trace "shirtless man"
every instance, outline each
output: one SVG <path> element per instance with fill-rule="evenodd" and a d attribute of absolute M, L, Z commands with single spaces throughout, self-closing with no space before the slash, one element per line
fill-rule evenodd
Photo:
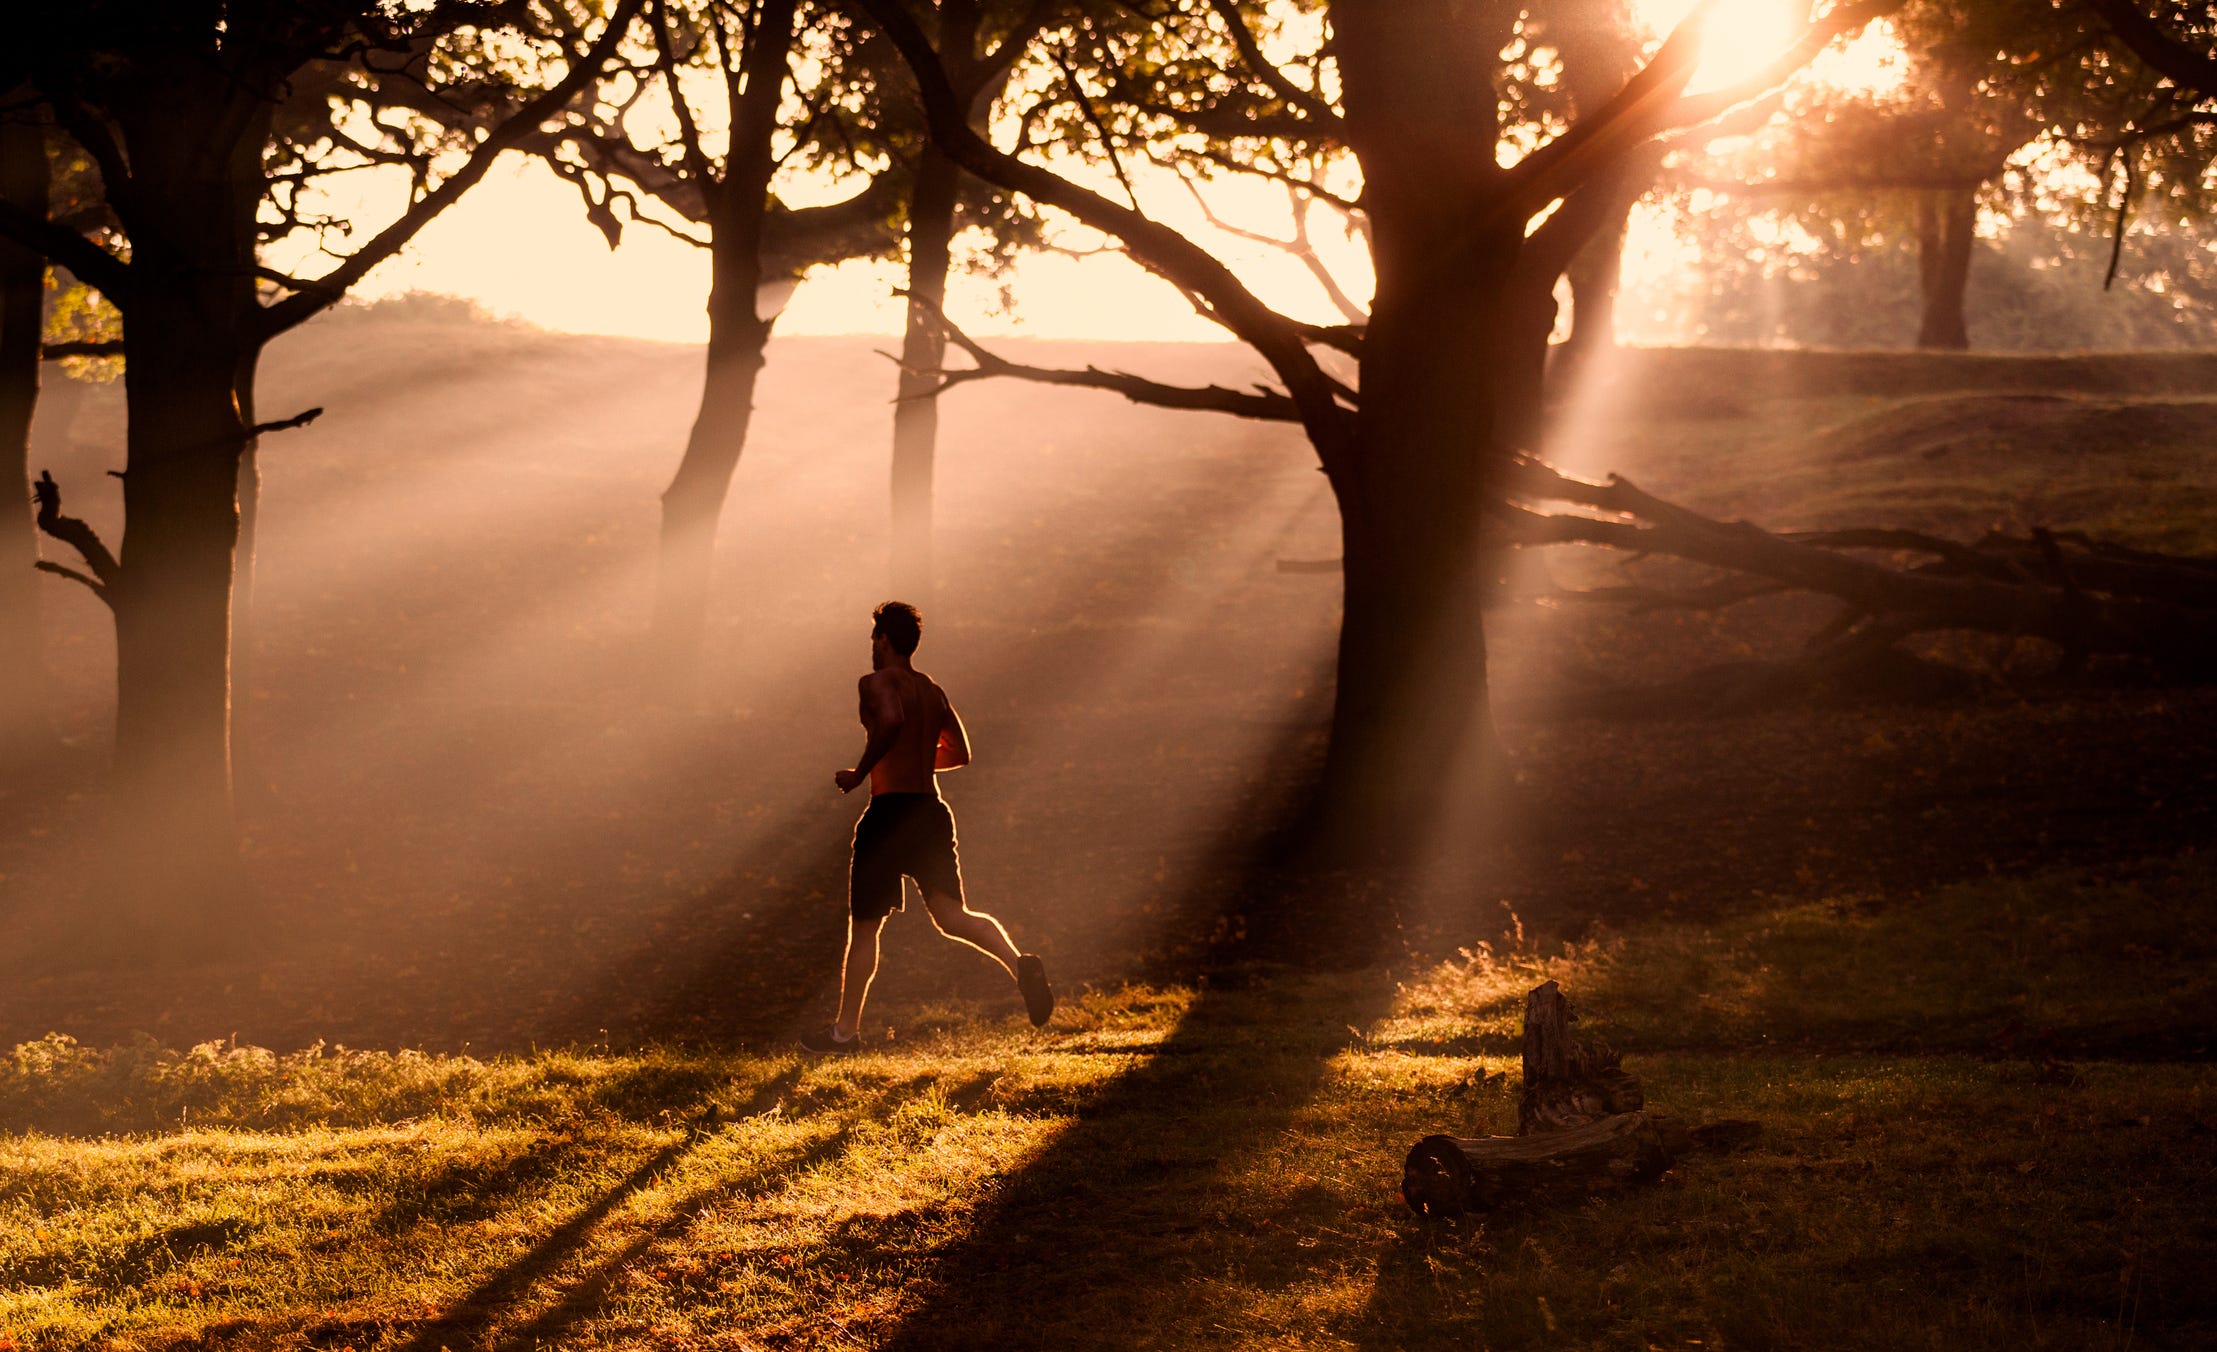
<path fill-rule="evenodd" d="M 903 907 L 902 876 L 916 879 L 932 921 L 943 935 L 975 947 L 1001 964 L 1017 982 L 1033 1026 L 1046 1024 L 1055 1000 L 1038 956 L 1018 953 L 998 919 L 966 907 L 960 877 L 953 817 L 937 792 L 934 772 L 959 769 L 972 759 L 965 731 L 942 688 L 910 664 L 922 630 L 919 612 L 906 602 L 888 601 L 872 612 L 872 672 L 859 681 L 860 717 L 868 736 L 857 765 L 835 772 L 835 785 L 845 794 L 868 780 L 872 797 L 854 832 L 850 881 L 850 922 L 837 1017 L 829 1032 L 803 1040 L 803 1048 L 817 1055 L 857 1051 L 863 1006 L 878 964 L 880 932 L 892 912 Z"/>

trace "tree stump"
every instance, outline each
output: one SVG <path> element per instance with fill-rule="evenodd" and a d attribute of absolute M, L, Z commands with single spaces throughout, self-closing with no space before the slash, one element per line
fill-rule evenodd
<path fill-rule="evenodd" d="M 1637 1077 L 1621 1069 L 1621 1057 L 1600 1042 L 1572 1038 L 1568 1027 L 1576 1018 L 1557 983 L 1551 979 L 1528 993 L 1523 1042 L 1524 1089 L 1519 1108 L 1519 1135 L 1562 1130 L 1591 1123 L 1609 1115 L 1638 1112 L 1644 1105 L 1644 1091 Z"/>
<path fill-rule="evenodd" d="M 1515 1197 L 1545 1190 L 1590 1190 L 1607 1184 L 1651 1182 L 1691 1149 L 1731 1149 L 1753 1138 L 1760 1127 L 1751 1121 L 1728 1121 L 1694 1128 L 1665 1115 L 1644 1111 L 1644 1093 L 1637 1078 L 1621 1068 L 1619 1055 L 1596 1042 L 1575 1041 L 1567 1031 L 1574 1017 L 1556 982 L 1551 980 L 1529 992 L 1524 1041 L 1524 1083 L 1517 1136 L 1473 1138 L 1433 1135 L 1419 1140 L 1406 1157 L 1402 1187 L 1404 1201 L 1421 1216 L 1448 1217 L 1491 1209 Z"/>

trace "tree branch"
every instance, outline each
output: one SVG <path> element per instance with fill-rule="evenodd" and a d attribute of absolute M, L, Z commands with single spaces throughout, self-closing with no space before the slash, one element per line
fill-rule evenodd
<path fill-rule="evenodd" d="M 372 269 L 406 245 L 427 225 L 485 175 L 499 154 L 515 146 L 568 104 L 582 89 L 596 79 L 641 8 L 644 0 L 619 0 L 597 41 L 569 67 L 560 81 L 526 103 L 517 113 L 491 130 L 456 172 L 412 205 L 402 216 L 322 278 L 315 279 L 319 290 L 300 292 L 264 309 L 260 318 L 261 336 L 266 340 L 295 326 L 333 303 Z"/>
<path fill-rule="evenodd" d="M 2135 57 L 2165 79 L 2192 95 L 2198 101 L 2217 96 L 2217 56 L 2195 49 L 2169 33 L 2140 7 L 2136 0 L 2084 0 L 2106 26 Z"/>
<path fill-rule="evenodd" d="M 1244 392 L 1219 386 L 1183 387 L 1150 380 L 1129 373 L 1105 371 L 1095 367 L 1078 370 L 1037 367 L 1006 360 L 982 346 L 927 302 L 925 307 L 933 313 L 947 337 L 971 357 L 976 366 L 963 370 L 918 371 L 914 374 L 937 377 L 937 385 L 916 398 L 932 398 L 959 385 L 986 378 L 1011 377 L 1044 384 L 1096 389 L 1122 394 L 1133 402 L 1168 408 L 1222 412 L 1258 420 L 1296 422 L 1302 418 L 1293 400 L 1282 392 L 1263 390 Z"/>
<path fill-rule="evenodd" d="M 98 290 L 119 310 L 127 308 L 129 279 L 128 264 L 84 236 L 47 219 L 29 213 L 12 203 L 0 200 L 0 234 L 62 267 Z"/>
<path fill-rule="evenodd" d="M 120 339 L 106 340 L 77 340 L 43 344 L 41 350 L 41 358 L 48 361 L 87 357 L 121 357 L 126 355 L 125 342 Z"/>
<path fill-rule="evenodd" d="M 970 127 L 966 111 L 924 33 L 898 0 L 861 0 L 865 9 L 895 44 L 915 74 L 935 142 L 961 166 L 981 178 L 1067 212 L 1085 224 L 1121 239 L 1135 261 L 1191 294 L 1205 296 L 1219 321 L 1259 352 L 1283 382 L 1321 456 L 1334 457 L 1345 442 L 1344 412 L 1331 382 L 1305 345 L 1298 325 L 1260 301 L 1222 262 L 1177 232 L 1042 168 L 1000 151 Z"/>
<path fill-rule="evenodd" d="M 58 564 L 49 566 L 45 570 L 73 577 L 90 587 L 113 608 L 113 590 L 121 580 L 121 570 L 115 557 L 89 524 L 80 519 L 62 515 L 60 489 L 49 471 L 43 471 L 32 489 L 37 506 L 35 521 L 40 531 L 71 547 L 85 562 L 93 575 L 89 579 Z"/>
<path fill-rule="evenodd" d="M 1797 72 L 1830 42 L 1900 8 L 1906 0 L 1851 0 L 1836 5 L 1823 18 L 1810 22 L 1781 56 L 1755 75 L 1722 89 L 1692 96 L 1682 93 L 1700 58 L 1699 30 L 1710 6 L 1705 3 L 1675 29 L 1648 64 L 1592 116 L 1581 117 L 1569 130 L 1524 158 L 1511 171 L 1512 187 L 1505 200 L 1527 220 L 1608 163 L 1667 131 L 1706 123 L 1753 99 L 1762 98 Z"/>
<path fill-rule="evenodd" d="M 1232 0 L 1210 0 L 1212 8 L 1224 23 L 1243 61 L 1253 74 L 1289 105 L 1298 109 L 1308 118 L 1322 124 L 1325 135 L 1338 135 L 1345 122 L 1338 111 L 1318 95 L 1293 83 L 1276 64 L 1268 60 Z"/>

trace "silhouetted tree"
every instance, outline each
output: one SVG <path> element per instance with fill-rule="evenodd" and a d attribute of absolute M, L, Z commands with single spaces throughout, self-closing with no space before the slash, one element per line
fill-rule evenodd
<path fill-rule="evenodd" d="M 1814 90 L 1798 99 L 1723 172 L 1696 172 L 1691 182 L 1731 193 L 1804 223 L 1817 237 L 1876 229 L 1908 240 L 1918 256 L 1919 347 L 1959 350 L 1970 345 L 1966 297 L 1981 210 L 2020 211 L 2031 198 L 2070 196 L 2038 163 L 2025 164 L 2027 148 L 2053 146 L 2078 157 L 2095 182 L 2121 177 L 2114 207 L 2102 190 L 2070 205 L 2074 215 L 2113 217 L 2120 248 L 2125 215 L 2138 208 L 2183 221 L 2206 212 L 2204 174 L 2217 147 L 2193 97 L 2124 49 L 2092 15 L 2101 5 L 2054 5 L 2048 0 L 1911 0 L 1891 17 L 1905 57 L 1900 87 L 1878 92 Z M 2037 191 L 2010 191 L 2004 180 L 2018 174 L 2043 178 Z"/>
<path fill-rule="evenodd" d="M 1315 449 L 1341 510 L 1344 606 L 1325 794 L 1332 835 L 1353 849 L 1396 851 L 1430 835 L 1452 784 L 1491 748 L 1477 559 L 1481 509 L 1510 455 L 1534 436 L 1556 282 L 1573 257 L 1622 209 L 1625 162 L 1662 131 L 1703 122 L 1770 87 L 1842 29 L 1862 22 L 1880 6 L 1840 5 L 1752 85 L 1693 98 L 1683 93 L 1697 50 L 1691 31 L 1673 37 L 1615 96 L 1505 166 L 1497 78 L 1523 7 L 1456 0 L 1336 0 L 1319 6 L 1329 42 L 1282 63 L 1265 53 L 1293 36 L 1249 27 L 1268 18 L 1229 0 L 1183 0 L 1146 9 L 1155 40 L 1125 53 L 1129 63 L 1172 60 L 1215 66 L 1214 95 L 1179 114 L 1184 126 L 1224 159 L 1267 158 L 1278 139 L 1335 140 L 1358 160 L 1377 286 L 1367 323 L 1338 329 L 1300 323 L 1269 308 L 1211 253 L 1126 200 L 1092 190 L 975 130 L 927 35 L 897 0 L 862 0 L 915 66 L 935 138 L 964 169 L 1057 208 L 1116 238 L 1134 259 L 1179 288 L 1271 365 L 1281 387 L 1256 391 L 1194 390 L 1107 372 L 1029 372 L 989 362 L 993 369 L 1120 391 L 1143 401 L 1299 422 Z M 1335 349 L 1356 359 L 1360 383 L 1335 378 L 1317 353 Z"/>
<path fill-rule="evenodd" d="M 893 423 L 891 462 L 891 578 L 896 592 L 928 606 L 934 586 L 933 508 L 938 409 L 932 395 L 947 346 L 942 318 L 955 237 L 966 219 L 992 218 L 1005 249 L 1018 232 L 1005 212 L 965 210 L 965 188 L 976 198 L 976 183 L 917 125 L 914 138 L 893 138 L 892 152 L 914 162 L 904 216 L 908 298 Z M 932 7 L 936 50 L 940 51 L 951 92 L 973 121 L 986 115 L 1027 43 L 1064 5 L 1053 0 L 945 0 Z M 894 110 L 907 101 L 906 80 L 899 81 L 900 102 L 880 96 L 873 110 L 879 135 L 902 128 Z"/>
<path fill-rule="evenodd" d="M 30 433 L 39 390 L 46 267 L 43 255 L 11 239 L 0 237 L 0 451 L 7 459 L 0 486 L 16 488 L 15 502 L 0 530 L 0 633 L 9 636 L 0 660 L 0 751 L 12 757 L 23 751 L 22 736 L 42 720 L 46 703 L 41 619 L 36 575 L 37 539 L 31 511 Z M 0 197 L 11 210 L 29 219 L 44 220 L 48 217 L 49 170 L 43 129 L 27 121 L 0 121 Z"/>
<path fill-rule="evenodd" d="M 295 81 L 372 52 L 411 53 L 427 34 L 500 19 L 498 10 L 464 3 L 400 9 L 370 0 L 86 0 L 36 8 L 17 23 L 0 84 L 27 86 L 93 162 L 128 249 L 117 253 L 14 205 L 0 206 L 0 233 L 41 253 L 107 295 L 125 316 L 128 433 L 124 488 L 125 534 L 114 553 L 60 511 L 57 487 L 47 487 L 41 524 L 79 549 L 88 571 L 78 574 L 113 610 L 117 639 L 116 773 L 127 844 L 159 861 L 143 878 L 168 892 L 202 889 L 227 877 L 233 847 L 230 760 L 230 611 L 241 454 L 258 434 L 301 419 L 257 423 L 248 381 L 266 342 L 330 305 L 480 179 L 496 155 L 587 86 L 641 2 L 621 0 L 598 42 L 557 82 L 467 149 L 458 167 L 432 184 L 427 170 L 408 209 L 319 278 L 290 277 L 265 266 L 258 251 L 266 234 L 303 224 L 296 218 L 265 226 L 273 130 Z M 336 151 L 347 134 L 335 118 L 323 148 Z"/>

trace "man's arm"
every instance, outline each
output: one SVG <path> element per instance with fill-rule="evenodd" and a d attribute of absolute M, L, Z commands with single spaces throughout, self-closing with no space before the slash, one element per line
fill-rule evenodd
<path fill-rule="evenodd" d="M 875 673 L 860 680 L 861 713 L 867 734 L 863 754 L 854 768 L 837 772 L 834 781 L 842 792 L 850 792 L 866 780 L 871 770 L 896 744 L 904 719 L 900 703 L 889 682 L 881 681 Z"/>
<path fill-rule="evenodd" d="M 955 770 L 971 762 L 971 751 L 966 732 L 958 715 L 949 703 L 945 706 L 942 724 L 935 752 L 934 769 L 938 771 Z"/>

